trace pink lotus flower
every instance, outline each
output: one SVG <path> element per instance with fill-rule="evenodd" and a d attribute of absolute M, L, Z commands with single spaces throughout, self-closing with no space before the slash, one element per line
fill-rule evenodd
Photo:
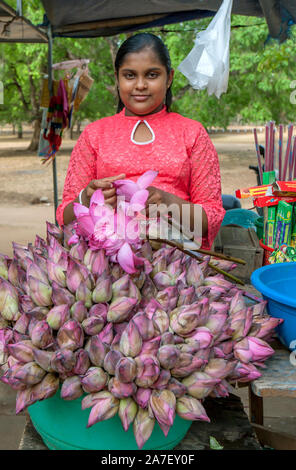
<path fill-rule="evenodd" d="M 147 190 L 145 189 L 150 186 L 153 181 L 157 176 L 158 172 L 150 170 L 141 175 L 138 179 L 136 183 L 130 180 L 125 179 L 123 180 L 118 180 L 112 183 L 117 189 L 117 196 L 124 196 L 128 203 L 134 195 L 139 191 Z M 148 198 L 148 190 L 147 193 Z"/>
<path fill-rule="evenodd" d="M 266 342 L 258 338 L 254 337 L 247 337 L 234 345 L 234 356 L 242 362 L 247 363 L 257 361 L 264 361 L 272 355 L 274 351 Z"/>

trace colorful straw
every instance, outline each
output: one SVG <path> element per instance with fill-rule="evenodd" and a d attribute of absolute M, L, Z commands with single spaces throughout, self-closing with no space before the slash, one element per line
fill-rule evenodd
<path fill-rule="evenodd" d="M 291 124 L 289 124 L 288 129 L 288 137 L 286 150 L 284 166 L 284 169 L 282 177 L 283 181 L 286 181 L 286 176 L 287 170 L 290 154 L 291 143 L 293 131 L 293 125 Z"/>
<path fill-rule="evenodd" d="M 279 146 L 278 150 L 279 162 L 279 181 L 283 180 L 282 179 L 282 153 L 283 135 L 283 126 L 281 123 L 279 126 L 279 141 L 278 146 Z"/>

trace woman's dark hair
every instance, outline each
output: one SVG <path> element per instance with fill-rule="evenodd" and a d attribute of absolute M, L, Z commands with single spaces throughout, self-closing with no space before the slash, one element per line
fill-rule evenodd
<path fill-rule="evenodd" d="M 135 53 L 140 51 L 146 48 L 151 48 L 158 58 L 160 62 L 166 69 L 168 76 L 171 70 L 171 61 L 169 53 L 167 47 L 159 37 L 150 33 L 140 33 L 130 37 L 122 43 L 117 53 L 115 60 L 115 70 L 118 77 L 119 69 L 123 62 L 126 55 L 130 53 Z M 168 111 L 170 111 L 170 108 L 172 100 L 172 96 L 171 85 L 167 91 L 165 103 Z M 118 91 L 118 105 L 117 112 L 119 112 L 125 107 L 120 98 L 119 91 Z"/>

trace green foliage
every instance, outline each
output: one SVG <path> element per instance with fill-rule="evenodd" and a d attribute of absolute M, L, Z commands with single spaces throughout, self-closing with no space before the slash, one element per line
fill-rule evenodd
<path fill-rule="evenodd" d="M 230 70 L 228 90 L 219 100 L 214 96 L 208 96 L 207 90 L 197 91 L 188 86 L 187 79 L 176 69 L 180 63 L 192 49 L 197 32 L 207 27 L 212 18 L 166 26 L 161 30 L 151 30 L 163 38 L 169 49 L 175 73 L 173 87 L 174 101 L 172 109 L 188 117 L 201 121 L 206 127 L 217 126 L 226 128 L 231 122 L 262 124 L 271 119 L 278 123 L 286 123 L 294 119 L 296 106 L 290 103 L 291 82 L 296 79 L 295 46 L 296 35 L 294 29 L 289 40 L 280 45 L 276 42 L 265 43 L 269 30 L 263 19 L 249 17 L 233 16 L 230 46 Z M 47 44 L 6 44 L 2 46 L 2 57 L 0 53 L 0 78 L 4 84 L 4 105 L 0 105 L 0 122 L 32 122 L 36 117 L 39 104 L 42 78 L 47 72 Z M 53 63 L 74 58 L 90 58 L 89 70 L 94 83 L 88 96 L 73 117 L 77 122 L 86 119 L 91 121 L 116 112 L 116 97 L 113 64 L 114 52 L 127 35 L 110 38 L 72 39 L 54 38 Z M 35 24 L 41 23 L 44 13 L 38 0 L 23 2 L 23 13 Z M 9 5 L 16 8 L 16 0 L 8 0 Z M 61 78 L 61 72 L 55 72 L 54 78 Z M 235 29 L 235 25 L 246 25 Z M 4 64 L 1 70 L 1 58 Z"/>

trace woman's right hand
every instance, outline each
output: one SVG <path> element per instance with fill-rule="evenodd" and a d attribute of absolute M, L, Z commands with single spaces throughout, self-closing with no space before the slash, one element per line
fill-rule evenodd
<path fill-rule="evenodd" d="M 97 189 L 101 189 L 103 193 L 105 199 L 105 203 L 115 208 L 117 203 L 116 189 L 111 182 L 121 179 L 125 179 L 126 175 L 124 174 L 120 174 L 115 176 L 92 180 L 90 182 L 84 190 L 81 197 L 83 205 L 89 207 L 90 199 L 93 194 Z"/>

